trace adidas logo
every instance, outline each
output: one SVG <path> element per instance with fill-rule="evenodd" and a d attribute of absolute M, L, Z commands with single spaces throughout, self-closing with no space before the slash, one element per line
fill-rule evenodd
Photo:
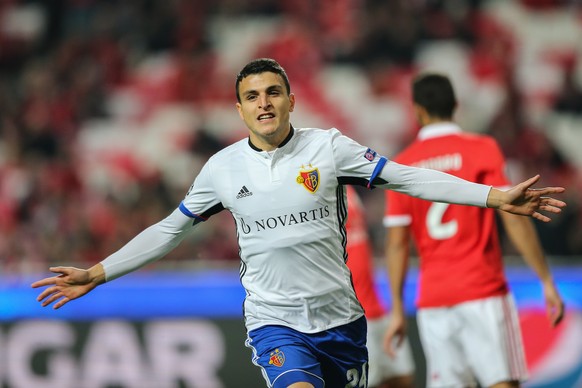
<path fill-rule="evenodd" d="M 246 186 L 243 186 L 239 192 L 236 197 L 236 199 L 240 199 L 249 196 L 251 196 L 253 193 L 248 190 Z"/>

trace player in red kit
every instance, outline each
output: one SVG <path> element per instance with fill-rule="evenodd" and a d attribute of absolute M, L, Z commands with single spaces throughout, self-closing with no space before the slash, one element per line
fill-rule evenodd
<path fill-rule="evenodd" d="M 367 342 L 369 357 L 369 364 L 368 383 L 370 388 L 413 388 L 414 362 L 410 345 L 407 339 L 396 351 L 395 357 L 389 357 L 383 350 L 383 337 L 388 325 L 389 317 L 386 309 L 380 300 L 375 284 L 374 275 L 373 254 L 365 219 L 365 211 L 360 198 L 354 187 L 346 186 L 348 209 L 348 215 L 346 223 L 348 260 L 347 264 L 350 269 L 356 294 L 364 309 L 368 328 Z"/>
<path fill-rule="evenodd" d="M 402 300 L 402 293 L 409 253 L 409 240 L 413 238 L 420 258 L 419 283 L 417 298 L 419 332 L 427 361 L 427 387 L 461 387 L 474 386 L 477 382 L 484 387 L 518 387 L 527 377 L 526 366 L 517 311 L 505 277 L 494 209 L 472 208 L 408 198 L 395 192 L 388 192 L 384 223 L 387 228 L 387 249 L 386 254 L 393 304 L 391 325 L 385 336 L 385 348 L 393 352 L 392 341 L 405 334 L 405 319 Z M 415 79 L 412 86 L 415 113 L 422 127 L 415 141 L 394 159 L 398 163 L 447 172 L 462 178 L 500 188 L 512 186 L 505 174 L 505 161 L 496 141 L 489 136 L 465 133 L 451 120 L 457 103 L 452 85 L 447 77 L 439 74 L 424 74 Z M 563 316 L 564 306 L 554 282 L 532 222 L 529 218 L 499 213 L 501 219 L 512 243 L 541 280 L 549 319 L 552 325 L 558 324 Z"/>

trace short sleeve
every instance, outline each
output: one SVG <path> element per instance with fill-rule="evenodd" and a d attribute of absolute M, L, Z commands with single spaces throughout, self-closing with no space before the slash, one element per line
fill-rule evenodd
<path fill-rule="evenodd" d="M 385 195 L 385 212 L 383 220 L 384 227 L 401 226 L 406 226 L 411 224 L 412 220 L 412 215 L 410 205 L 411 197 L 407 195 L 390 190 L 386 190 Z"/>
<path fill-rule="evenodd" d="M 194 219 L 195 222 L 206 221 L 212 215 L 224 209 L 215 189 L 212 177 L 212 159 L 210 159 L 203 167 L 191 186 L 179 207 L 181 212 L 187 216 Z"/>
<path fill-rule="evenodd" d="M 330 129 L 332 149 L 335 164 L 336 174 L 341 181 L 344 178 L 352 178 L 365 180 L 367 182 L 374 178 L 374 174 L 378 172 L 386 162 L 386 158 L 378 154 L 371 148 L 361 145 L 356 141 L 342 134 L 338 129 Z"/>

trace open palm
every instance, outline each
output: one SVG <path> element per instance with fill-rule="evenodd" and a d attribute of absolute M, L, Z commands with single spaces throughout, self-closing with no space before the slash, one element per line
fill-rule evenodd
<path fill-rule="evenodd" d="M 560 213 L 562 207 L 566 207 L 566 203 L 548 196 L 552 194 L 562 193 L 566 190 L 562 187 L 550 187 L 535 189 L 530 187 L 539 181 L 540 176 L 537 175 L 517 185 L 505 192 L 508 196 L 508 201 L 500 206 L 499 209 L 505 211 L 516 214 L 530 216 L 544 222 L 549 222 L 551 219 L 539 212 L 542 211 L 553 213 Z"/>
<path fill-rule="evenodd" d="M 86 294 L 95 288 L 98 284 L 91 281 L 88 271 L 72 267 L 52 267 L 49 271 L 60 274 L 57 276 L 50 277 L 34 282 L 31 286 L 35 288 L 46 286 L 51 286 L 46 289 L 37 297 L 37 301 L 42 302 L 43 307 L 55 302 L 53 308 L 58 309 L 70 301 L 78 298 Z"/>

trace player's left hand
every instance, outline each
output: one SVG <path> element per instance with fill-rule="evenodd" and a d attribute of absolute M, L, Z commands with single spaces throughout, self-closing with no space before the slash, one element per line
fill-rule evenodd
<path fill-rule="evenodd" d="M 536 175 L 504 192 L 505 198 L 501 199 L 493 195 L 491 199 L 491 207 L 496 207 L 501 210 L 520 215 L 530 216 L 544 222 L 550 222 L 551 218 L 539 212 L 542 211 L 556 214 L 560 213 L 562 208 L 566 206 L 566 203 L 548 196 L 549 195 L 562 193 L 566 190 L 562 187 L 548 187 L 536 189 L 532 188 L 535 183 L 539 181 L 540 176 Z M 500 202 L 496 203 L 498 199 Z"/>
<path fill-rule="evenodd" d="M 384 342 L 383 346 L 385 351 L 390 357 L 394 358 L 396 355 L 396 350 L 403 342 L 405 338 L 406 334 L 406 320 L 404 314 L 392 311 L 389 324 L 384 337 Z"/>

